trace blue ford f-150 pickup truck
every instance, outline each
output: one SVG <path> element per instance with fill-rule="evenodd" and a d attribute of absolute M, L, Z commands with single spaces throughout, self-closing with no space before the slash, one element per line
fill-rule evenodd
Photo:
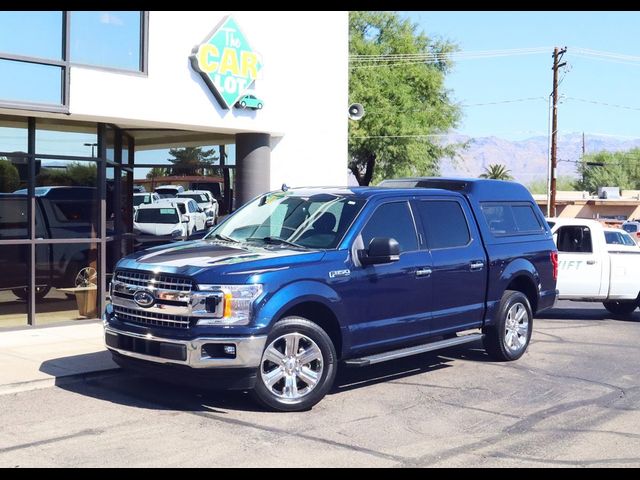
<path fill-rule="evenodd" d="M 339 361 L 348 366 L 363 366 L 482 339 L 487 352 L 495 359 L 506 361 L 521 358 L 531 340 L 533 314 L 553 305 L 556 297 L 557 251 L 544 218 L 527 190 L 517 183 L 488 180 L 437 179 L 407 179 L 376 188 L 303 188 L 267 193 L 244 206 L 211 231 L 203 240 L 152 248 L 123 258 L 117 265 L 110 288 L 111 301 L 104 314 L 106 344 L 120 365 L 169 376 L 174 373 L 226 388 L 250 390 L 255 398 L 270 408 L 286 411 L 309 409 L 330 391 Z"/>

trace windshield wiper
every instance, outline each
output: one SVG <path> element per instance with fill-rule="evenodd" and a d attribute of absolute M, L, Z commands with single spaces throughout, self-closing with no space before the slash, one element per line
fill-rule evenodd
<path fill-rule="evenodd" d="M 239 243 L 239 241 L 225 235 L 217 233 L 216 232 L 213 236 L 216 238 L 226 241 L 235 243 Z"/>
<path fill-rule="evenodd" d="M 246 239 L 247 241 L 258 240 L 271 244 L 275 244 L 286 245 L 298 248 L 308 249 L 309 248 L 298 244 L 278 237 L 268 236 L 266 237 L 250 237 Z"/>

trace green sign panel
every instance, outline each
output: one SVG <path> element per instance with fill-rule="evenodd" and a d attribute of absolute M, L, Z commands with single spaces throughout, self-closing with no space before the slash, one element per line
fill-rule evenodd
<path fill-rule="evenodd" d="M 251 47 L 235 21 L 231 16 L 226 16 L 204 43 L 194 48 L 190 57 L 192 67 L 199 72 L 214 94 L 223 108 L 229 109 L 239 100 L 253 83 L 262 67 L 259 56 Z"/>

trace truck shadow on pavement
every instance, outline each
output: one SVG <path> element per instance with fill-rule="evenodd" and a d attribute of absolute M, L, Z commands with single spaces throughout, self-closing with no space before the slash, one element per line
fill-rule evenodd
<path fill-rule="evenodd" d="M 73 381 L 60 377 L 56 383 L 57 387 L 73 393 L 124 406 L 163 411 L 201 412 L 220 414 L 225 414 L 231 411 L 266 412 L 266 410 L 255 403 L 246 391 L 220 391 L 211 386 L 196 386 L 189 384 L 171 382 L 157 378 L 123 370 L 109 373 L 104 372 L 80 376 Z M 368 387 L 381 383 L 405 379 L 449 367 L 454 360 L 462 360 L 491 362 L 479 343 L 458 347 L 454 347 L 437 352 L 431 352 L 366 367 L 354 368 L 339 367 L 336 380 L 328 398 L 356 389 L 364 390 Z M 414 380 L 428 383 L 428 378 Z"/>
<path fill-rule="evenodd" d="M 630 315 L 616 315 L 603 308 L 587 308 L 558 307 L 544 311 L 540 315 L 535 317 L 536 319 L 547 320 L 575 320 L 579 321 L 590 320 L 609 320 L 629 322 L 640 322 L 640 312 L 637 311 Z M 534 321 L 534 329 L 535 327 L 535 319 Z"/>

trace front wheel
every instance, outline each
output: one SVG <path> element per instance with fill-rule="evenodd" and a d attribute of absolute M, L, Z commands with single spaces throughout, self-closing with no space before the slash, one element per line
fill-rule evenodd
<path fill-rule="evenodd" d="M 255 399 L 270 409 L 289 412 L 307 410 L 316 404 L 328 393 L 335 379 L 337 367 L 337 357 L 333 343 L 325 331 L 315 323 L 300 317 L 287 317 L 277 322 L 268 337 L 260 363 L 256 384 L 251 393 Z"/>
<path fill-rule="evenodd" d="M 502 297 L 495 324 L 483 329 L 484 337 L 483 343 L 488 354 L 494 359 L 500 361 L 509 361 L 516 360 L 524 354 L 531 338 L 533 323 L 533 315 L 528 298 L 522 292 L 507 290 Z"/>
<path fill-rule="evenodd" d="M 621 301 L 609 301 L 603 302 L 604 307 L 613 314 L 618 315 L 629 315 L 634 312 L 638 305 L 637 301 L 634 300 L 630 301 Z"/>

